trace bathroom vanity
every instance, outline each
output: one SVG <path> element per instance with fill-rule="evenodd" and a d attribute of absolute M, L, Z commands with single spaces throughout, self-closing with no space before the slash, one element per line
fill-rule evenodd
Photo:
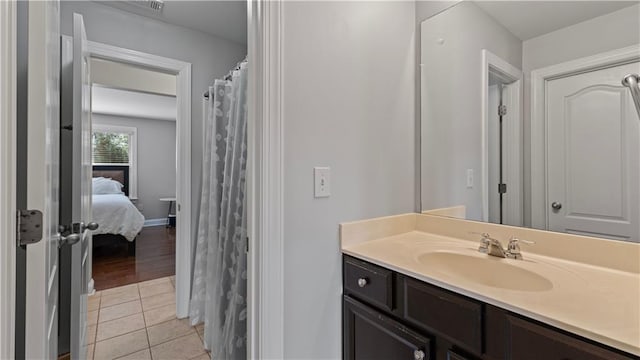
<path fill-rule="evenodd" d="M 640 359 L 640 107 L 634 108 L 635 88 L 626 80 L 640 72 L 639 4 L 613 9 L 610 2 L 577 3 L 512 1 L 460 1 L 421 20 L 418 76 L 420 109 L 419 210 L 423 212 L 342 224 L 340 229 L 343 260 L 343 358 L 348 359 L 438 359 L 591 360 Z M 606 32 L 621 24 L 620 31 Z M 560 19 L 552 26 L 550 18 Z"/>
<path fill-rule="evenodd" d="M 376 265 L 345 255 L 343 264 L 344 276 L 344 353 L 346 359 L 370 358 L 391 359 L 457 359 L 600 359 L 604 360 L 629 359 L 633 357 L 600 344 L 477 300 L 443 289 Z"/>
<path fill-rule="evenodd" d="M 640 256 L 640 245 L 583 237 L 418 214 L 408 214 L 341 225 L 343 261 L 343 358 L 348 359 L 582 359 L 640 359 L 640 275 L 637 262 Z M 497 238 L 505 238 L 507 234 L 536 240 L 535 244 L 522 250 L 523 259 L 503 259 L 478 252 L 481 236 L 475 233 L 479 231 L 495 233 Z M 601 262 L 593 256 L 606 248 L 616 259 L 617 266 Z M 578 241 L 583 241 L 580 254 L 572 258 L 570 249 Z M 557 245 L 559 237 L 566 237 L 561 246 Z"/>

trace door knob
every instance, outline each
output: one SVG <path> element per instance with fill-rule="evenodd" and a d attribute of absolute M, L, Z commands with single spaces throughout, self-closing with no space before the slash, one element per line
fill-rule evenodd
<path fill-rule="evenodd" d="M 83 222 L 79 222 L 81 223 L 72 223 L 71 228 L 72 232 L 81 234 L 86 230 L 88 230 L 92 231 L 98 229 L 99 225 L 98 223 L 92 222 L 86 224 Z"/>
<path fill-rule="evenodd" d="M 61 247 L 65 245 L 73 245 L 80 241 L 81 237 L 81 235 L 73 233 L 70 234 L 66 236 L 64 236 L 60 235 L 59 240 L 59 247 Z"/>
<path fill-rule="evenodd" d="M 562 208 L 562 204 L 558 202 L 553 202 L 551 205 L 551 207 L 555 210 L 560 210 Z"/>
<path fill-rule="evenodd" d="M 99 226 L 99 224 L 94 222 L 90 222 L 89 224 L 83 225 L 84 229 L 87 229 L 91 231 L 97 230 Z"/>

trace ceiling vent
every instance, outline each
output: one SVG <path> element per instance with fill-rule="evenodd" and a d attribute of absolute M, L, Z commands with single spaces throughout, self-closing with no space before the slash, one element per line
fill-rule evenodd
<path fill-rule="evenodd" d="M 163 8 L 164 4 L 163 0 L 134 0 L 129 3 L 134 4 L 140 7 L 141 7 L 152 10 L 154 13 L 159 14 L 161 13 Z"/>

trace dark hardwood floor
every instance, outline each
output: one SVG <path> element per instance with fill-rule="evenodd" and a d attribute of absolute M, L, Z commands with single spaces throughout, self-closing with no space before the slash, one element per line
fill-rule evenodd
<path fill-rule="evenodd" d="M 102 290 L 110 288 L 173 275 L 175 274 L 175 228 L 166 228 L 162 226 L 146 227 L 138 234 L 136 241 L 136 256 L 128 256 L 127 245 L 123 240 L 111 246 L 98 248 L 93 250 L 93 272 L 94 286 L 96 290 Z"/>

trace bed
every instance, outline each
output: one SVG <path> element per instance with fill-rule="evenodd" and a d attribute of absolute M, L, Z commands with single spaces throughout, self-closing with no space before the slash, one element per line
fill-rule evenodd
<path fill-rule="evenodd" d="M 135 256 L 135 238 L 141 230 L 145 219 L 128 197 L 129 187 L 128 166 L 111 166 L 94 165 L 93 170 L 93 178 L 92 213 L 93 221 L 99 224 L 99 228 L 93 232 L 93 242 L 94 248 L 127 243 L 129 255 Z"/>

